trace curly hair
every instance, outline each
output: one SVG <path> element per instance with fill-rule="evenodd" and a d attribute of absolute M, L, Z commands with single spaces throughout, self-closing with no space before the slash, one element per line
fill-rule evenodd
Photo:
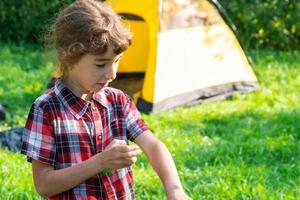
<path fill-rule="evenodd" d="M 105 54 L 109 47 L 113 49 L 114 53 L 119 54 L 126 50 L 130 46 L 131 42 L 132 36 L 128 29 L 122 24 L 121 19 L 112 9 L 109 5 L 95 0 L 78 0 L 61 10 L 49 30 L 46 39 L 50 45 L 56 50 L 58 61 L 55 77 L 58 78 L 63 77 L 69 68 L 81 58 L 84 54 L 89 53 L 97 55 Z"/>

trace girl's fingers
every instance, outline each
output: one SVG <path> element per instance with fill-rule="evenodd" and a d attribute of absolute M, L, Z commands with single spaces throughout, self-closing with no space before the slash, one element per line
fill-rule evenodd
<path fill-rule="evenodd" d="M 131 151 L 124 153 L 122 153 L 122 157 L 127 158 L 135 157 L 141 154 L 141 151 L 139 150 L 133 150 L 135 151 Z"/>
<path fill-rule="evenodd" d="M 126 141 L 117 139 L 115 139 L 105 148 L 108 149 L 115 146 L 123 145 L 127 145 Z"/>
<path fill-rule="evenodd" d="M 114 139 L 113 142 L 117 144 L 126 145 L 127 145 L 126 141 L 124 140 Z"/>
<path fill-rule="evenodd" d="M 125 145 L 127 146 L 121 145 L 123 146 L 119 145 L 121 146 L 116 147 L 118 151 L 123 152 L 121 153 L 125 153 L 133 151 L 141 151 L 141 149 L 137 146 L 131 146 Z"/>

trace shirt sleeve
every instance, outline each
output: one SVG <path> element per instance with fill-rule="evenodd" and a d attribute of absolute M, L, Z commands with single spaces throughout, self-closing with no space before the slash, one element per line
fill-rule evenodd
<path fill-rule="evenodd" d="M 143 121 L 139 112 L 131 98 L 129 96 L 125 95 L 125 96 L 124 115 L 126 123 L 127 133 L 127 137 L 130 141 L 134 141 L 137 136 L 146 131 L 149 130 L 149 129 L 144 121 Z"/>
<path fill-rule="evenodd" d="M 30 163 L 33 159 L 43 163 L 52 165 L 53 167 L 55 164 L 55 141 L 53 133 L 52 121 L 49 112 L 46 111 L 45 106 L 42 108 L 34 103 L 30 110 L 24 130 L 23 135 L 23 139 L 21 153 L 27 156 L 27 159 Z"/>

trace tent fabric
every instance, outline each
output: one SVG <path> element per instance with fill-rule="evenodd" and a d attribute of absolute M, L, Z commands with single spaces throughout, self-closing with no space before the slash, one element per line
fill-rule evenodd
<path fill-rule="evenodd" d="M 257 84 L 252 82 L 239 82 L 237 83 L 229 83 L 217 86 L 213 86 L 208 88 L 200 89 L 196 91 L 189 92 L 168 98 L 155 104 L 149 103 L 143 100 L 144 99 L 139 99 L 137 107 L 142 109 L 141 110 L 146 113 L 168 110 L 178 106 L 179 101 L 181 105 L 190 106 L 197 104 L 202 103 L 209 101 L 214 101 L 228 99 L 235 93 L 238 92 L 242 94 L 254 91 L 258 88 Z"/>
<path fill-rule="evenodd" d="M 131 94 L 134 98 L 140 110 L 146 112 L 166 110 L 172 108 L 183 105 L 189 105 L 209 100 L 224 99 L 236 92 L 244 93 L 256 90 L 259 86 L 256 77 L 242 48 L 231 26 L 228 26 L 218 11 L 220 4 L 216 5 L 217 1 L 212 2 L 205 0 L 162 0 L 158 1 L 120 0 L 110 0 L 109 2 L 119 15 L 120 14 L 133 33 L 133 40 L 132 45 L 125 53 L 120 63 L 119 74 L 134 73 L 144 74 L 144 81 L 137 83 L 141 86 L 133 88 L 139 88 Z"/>

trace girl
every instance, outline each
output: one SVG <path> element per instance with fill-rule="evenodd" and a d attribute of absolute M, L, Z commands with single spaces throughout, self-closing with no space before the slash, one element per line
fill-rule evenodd
<path fill-rule="evenodd" d="M 54 46 L 57 51 L 59 64 L 58 69 L 59 77 L 53 86 L 37 99 L 31 107 L 23 135 L 23 143 L 22 152 L 32 164 L 33 176 L 36 189 L 43 198 L 55 199 L 135 199 L 134 182 L 131 167 L 142 150 L 148 158 L 152 166 L 159 176 L 163 184 L 168 200 L 183 200 L 190 199 L 184 192 L 179 179 L 175 165 L 171 156 L 164 144 L 154 137 L 142 119 L 132 100 L 119 90 L 108 87 L 109 82 L 115 79 L 119 61 L 131 42 L 131 34 L 122 24 L 119 17 L 114 13 L 110 7 L 97 1 L 89 0 L 79 0 L 70 5 L 60 12 L 53 26 L 52 34 Z M 128 140 L 134 141 L 138 146 L 127 146 Z"/>

